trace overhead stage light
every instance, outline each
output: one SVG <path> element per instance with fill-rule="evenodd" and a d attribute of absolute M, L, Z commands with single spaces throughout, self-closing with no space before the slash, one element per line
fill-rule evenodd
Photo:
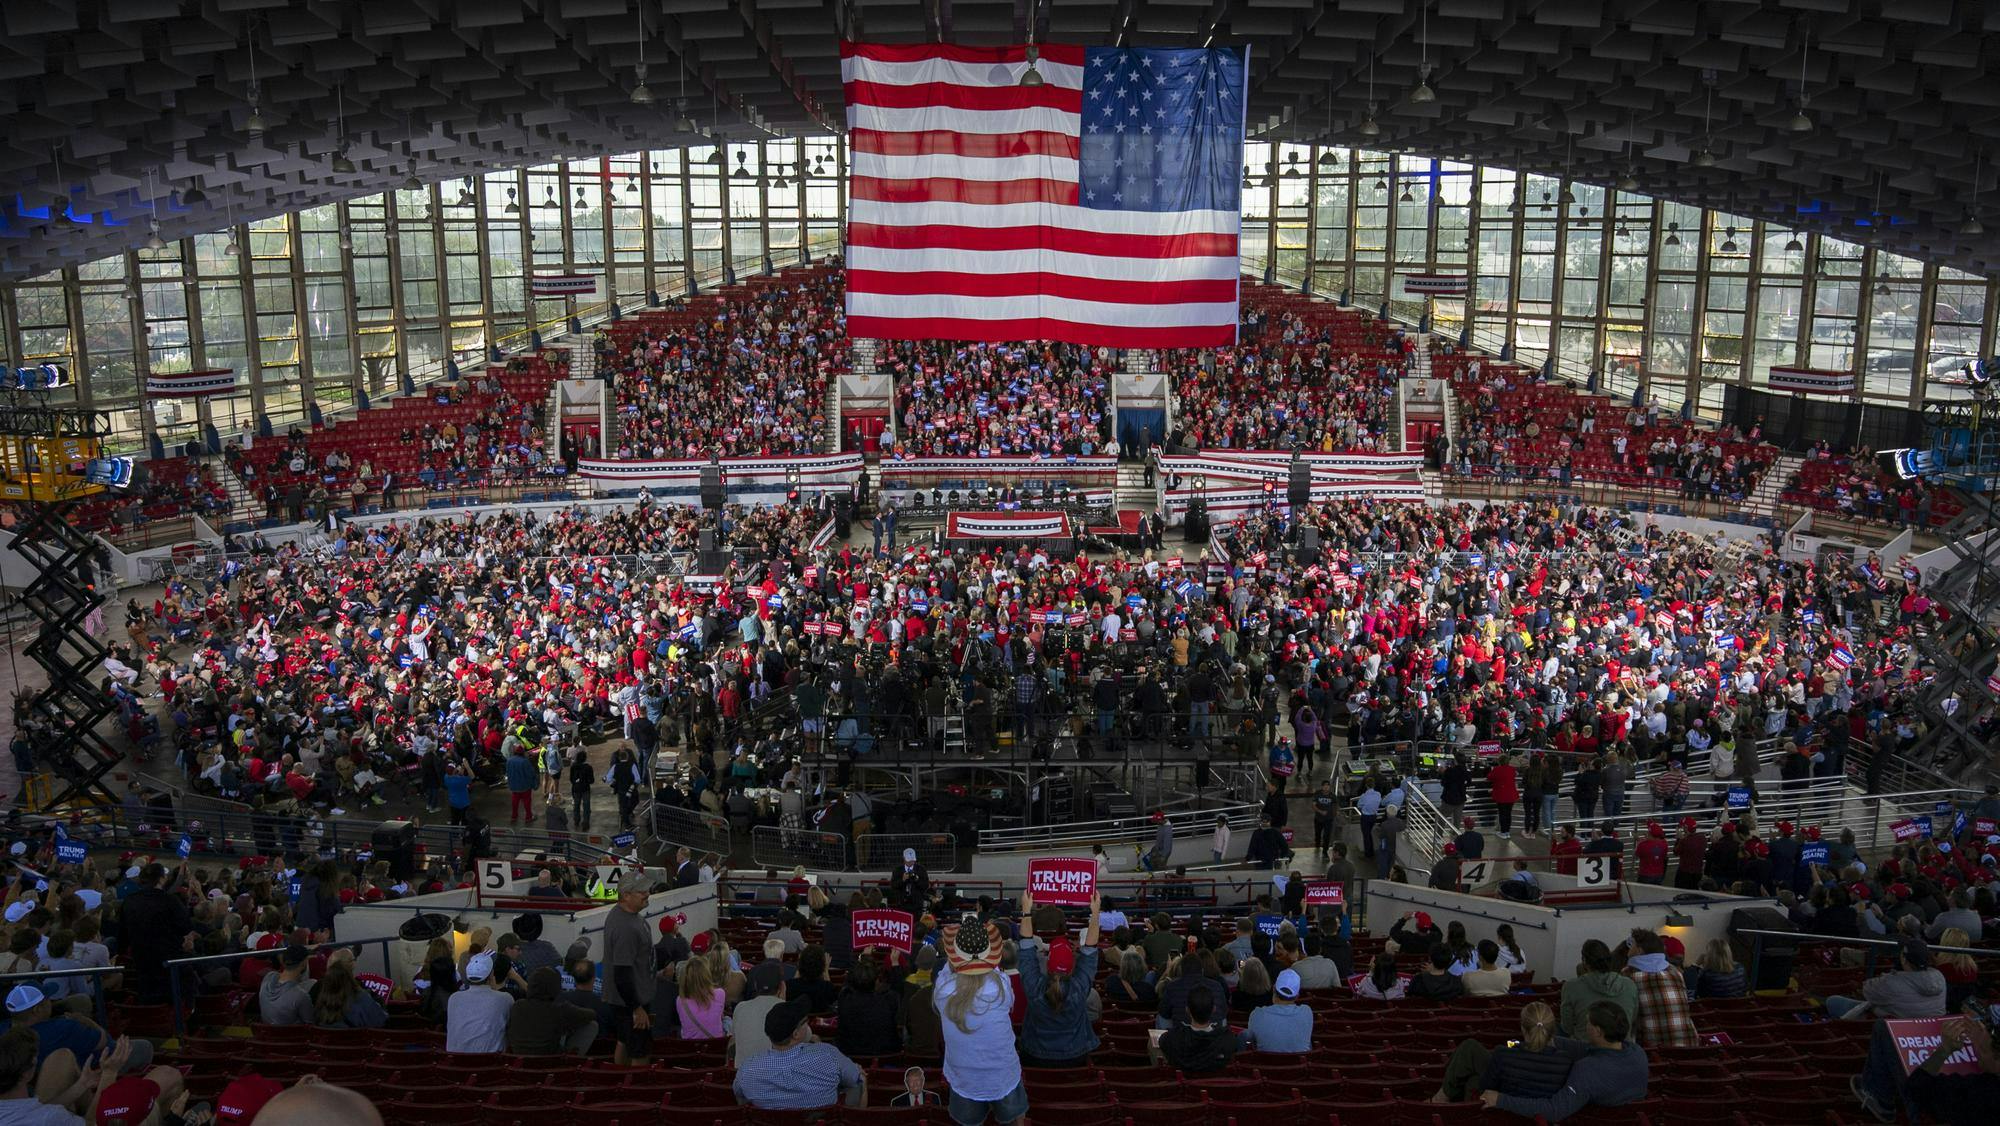
<path fill-rule="evenodd" d="M 344 148 L 334 152 L 330 165 L 333 172 L 337 174 L 354 174 L 358 169 Z"/>

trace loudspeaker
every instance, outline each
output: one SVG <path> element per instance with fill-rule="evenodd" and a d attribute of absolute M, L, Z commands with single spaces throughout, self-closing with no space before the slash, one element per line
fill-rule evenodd
<path fill-rule="evenodd" d="M 1761 954 L 1757 962 L 1756 980 L 1749 985 L 1752 990 L 1788 989 L 1797 951 L 1797 942 L 1763 935 Z M 1750 907 L 1731 910 L 1729 932 L 1733 938 L 1742 929 L 1796 933 L 1798 929 L 1784 912 L 1768 907 Z M 1753 938 L 1745 937 L 1739 940 L 1745 948 L 1755 945 Z"/>
<path fill-rule="evenodd" d="M 1184 542 L 1191 544 L 1205 544 L 1209 538 L 1209 521 L 1204 504 L 1198 501 L 1190 504 L 1185 516 L 1183 526 Z"/>
<path fill-rule="evenodd" d="M 1311 498 L 1311 466 L 1302 459 L 1296 457 L 1290 464 L 1287 491 L 1288 502 L 1292 507 L 1297 508 L 1307 505 Z"/>
<path fill-rule="evenodd" d="M 407 880 L 416 873 L 415 861 L 417 830 L 415 824 L 407 820 L 391 820 L 380 823 L 371 833 L 371 846 L 373 858 L 387 862 L 391 877 Z"/>
<path fill-rule="evenodd" d="M 713 529 L 703 528 L 698 532 L 698 542 L 697 551 L 704 553 L 714 552 L 715 548 L 715 534 Z"/>
<path fill-rule="evenodd" d="M 1295 556 L 1298 563 L 1303 566 L 1311 565 L 1318 559 L 1321 550 L 1320 545 L 1319 528 L 1311 526 L 1305 526 L 1299 529 L 1299 538 Z"/>
<path fill-rule="evenodd" d="M 721 467 L 713 465 L 701 467 L 700 488 L 701 505 L 708 510 L 720 510 L 726 505 L 726 496 Z"/>

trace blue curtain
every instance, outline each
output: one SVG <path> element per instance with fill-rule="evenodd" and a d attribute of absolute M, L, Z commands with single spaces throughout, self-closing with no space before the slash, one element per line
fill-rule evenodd
<path fill-rule="evenodd" d="M 1165 414 L 1164 408 L 1120 407 L 1117 412 L 1117 440 L 1123 452 L 1142 452 L 1140 444 L 1142 431 L 1150 430 L 1150 441 L 1158 445 L 1164 440 Z"/>

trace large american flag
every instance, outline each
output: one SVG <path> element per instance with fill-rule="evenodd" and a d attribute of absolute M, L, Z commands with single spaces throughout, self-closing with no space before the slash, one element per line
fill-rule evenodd
<path fill-rule="evenodd" d="M 852 152 L 847 257 L 847 331 L 854 337 L 1001 341 L 1039 339 L 1122 347 L 1214 346 L 1234 343 L 1238 318 L 1240 193 L 1247 65 L 1243 50 L 1039 47 L 1041 87 L 1021 87 L 1027 49 L 843 43 L 842 69 Z"/>

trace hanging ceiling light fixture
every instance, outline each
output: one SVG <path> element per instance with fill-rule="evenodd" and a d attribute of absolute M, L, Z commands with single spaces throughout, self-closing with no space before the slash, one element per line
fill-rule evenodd
<path fill-rule="evenodd" d="M 229 236 L 222 251 L 223 255 L 230 257 L 240 257 L 241 249 L 237 241 L 233 219 L 233 205 L 226 207 L 226 222 L 229 232 Z"/>
<path fill-rule="evenodd" d="M 155 251 L 164 249 L 166 244 L 160 233 L 158 215 L 158 203 L 154 188 L 153 172 L 147 171 L 147 198 L 150 212 L 149 231 L 146 247 Z"/>
<path fill-rule="evenodd" d="M 518 189 L 510 185 L 506 192 L 508 201 L 503 208 L 503 214 L 519 215 L 521 210 L 518 200 Z"/>
<path fill-rule="evenodd" d="M 1719 248 L 1722 253 L 1735 253 L 1740 249 L 1734 238 L 1734 229 L 1733 225 L 1726 228 L 1725 239 Z"/>
<path fill-rule="evenodd" d="M 1794 232 L 1786 243 L 1783 248 L 1786 253 L 1802 253 L 1804 249 L 1804 245 L 1798 234 Z"/>
<path fill-rule="evenodd" d="M 1966 237 L 1976 237 L 1984 234 L 1984 227 L 1977 214 L 1978 204 L 1982 189 L 1983 169 L 1983 151 L 1975 154 L 1975 171 L 1973 179 L 1971 196 L 1959 228 L 1959 235 Z"/>
<path fill-rule="evenodd" d="M 1428 57 L 1427 34 L 1427 25 L 1429 0 L 1425 0 L 1420 13 L 1420 51 L 1419 82 L 1409 95 L 1409 102 L 1413 104 L 1428 104 L 1436 101 L 1436 95 L 1428 83 L 1430 68 Z"/>
<path fill-rule="evenodd" d="M 246 50 L 249 57 L 250 82 L 248 88 L 248 95 L 251 107 L 250 112 L 245 122 L 246 129 L 253 134 L 260 134 L 264 132 L 267 124 L 261 112 L 261 91 L 256 68 L 254 40 L 254 21 L 246 28 Z"/>
<path fill-rule="evenodd" d="M 1405 182 L 1398 200 L 1403 203 L 1410 203 L 1415 202 L 1410 186 Z"/>
<path fill-rule="evenodd" d="M 332 157 L 330 167 L 335 174 L 354 174 L 357 168 L 349 156 L 344 129 L 344 87 L 336 85 L 336 145 Z"/>
<path fill-rule="evenodd" d="M 463 207 L 475 207 L 477 202 L 472 179 L 468 177 L 461 189 L 457 205 Z"/>
<path fill-rule="evenodd" d="M 562 206 L 557 198 L 556 187 L 552 184 L 547 187 L 547 195 L 546 199 L 537 205 L 538 207 L 559 209 Z"/>
<path fill-rule="evenodd" d="M 589 206 L 585 197 L 585 188 L 581 185 L 576 186 L 576 196 L 573 206 L 573 210 L 580 212 L 586 211 Z"/>
<path fill-rule="evenodd" d="M 1045 81 L 1038 68 L 1039 53 L 1036 44 L 1037 0 L 1030 0 L 1027 22 L 1028 41 L 1025 47 L 1025 58 L 1027 65 L 1018 82 L 1021 87 L 1037 88 L 1044 85 Z"/>
<path fill-rule="evenodd" d="M 1373 138 L 1380 135 L 1381 129 L 1375 118 L 1376 101 L 1374 96 L 1373 77 L 1373 57 L 1371 52 L 1368 75 L 1368 110 L 1358 130 L 1363 137 Z"/>
<path fill-rule="evenodd" d="M 181 200 L 184 207 L 193 207 L 207 202 L 207 198 L 197 182 L 182 191 Z"/>
<path fill-rule="evenodd" d="M 1716 163 L 1712 151 L 1712 131 L 1711 122 L 1713 84 L 1705 88 L 1704 121 L 1703 127 L 1704 139 L 1703 147 L 1694 154 L 1692 161 L 1693 166 L 1704 168 L 1711 167 Z"/>
<path fill-rule="evenodd" d="M 1810 133 L 1814 127 L 1814 122 L 1807 112 L 1809 105 L 1809 96 L 1806 89 L 1807 64 L 1810 50 L 1810 29 L 1808 20 L 1802 19 L 1801 24 L 1802 41 L 1797 110 L 1787 123 L 1788 131 L 1795 134 Z"/>
<path fill-rule="evenodd" d="M 401 189 L 406 191 L 419 192 L 425 190 L 425 183 L 417 174 L 413 163 L 410 173 L 401 184 Z"/>
<path fill-rule="evenodd" d="M 49 207 L 51 223 L 56 223 L 73 221 L 69 214 L 70 202 L 70 194 L 62 170 L 60 151 L 60 143 L 52 151 L 54 165 L 55 177 L 62 190 L 51 197 Z"/>
<path fill-rule="evenodd" d="M 1668 225 L 1668 233 L 1662 244 L 1671 247 L 1677 247 L 1681 245 L 1681 240 L 1679 236 L 1679 225 L 1677 221 L 1670 221 Z"/>
<path fill-rule="evenodd" d="M 635 4 L 635 17 L 638 27 L 638 59 L 634 71 L 636 84 L 631 93 L 630 100 L 636 105 L 651 105 L 654 101 L 654 96 L 646 84 L 647 68 L 645 57 L 646 34 L 643 13 L 643 4 Z"/>

